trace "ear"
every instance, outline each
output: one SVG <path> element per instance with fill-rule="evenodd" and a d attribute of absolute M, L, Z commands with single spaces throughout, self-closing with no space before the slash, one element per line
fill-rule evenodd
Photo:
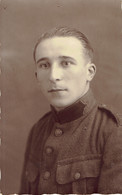
<path fill-rule="evenodd" d="M 92 80 L 96 73 L 96 68 L 95 64 L 91 63 L 87 64 L 88 75 L 87 73 L 88 79 L 87 77 L 88 81 L 91 81 Z"/>

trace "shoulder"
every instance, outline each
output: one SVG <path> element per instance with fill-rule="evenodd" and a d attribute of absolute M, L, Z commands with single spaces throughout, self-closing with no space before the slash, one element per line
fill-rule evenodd
<path fill-rule="evenodd" d="M 51 122 L 49 121 L 53 121 L 51 119 L 52 114 L 51 116 L 51 112 L 49 112 L 47 113 L 36 122 L 32 127 L 29 133 L 28 139 L 30 144 L 31 142 L 31 141 L 36 143 L 36 141 L 41 135 L 42 137 L 42 135 L 45 130 L 47 125 L 52 125 L 50 124 Z"/>
<path fill-rule="evenodd" d="M 37 122 L 36 124 L 37 124 L 48 119 L 48 117 L 49 119 L 51 115 L 51 111 L 48 112 L 41 117 Z"/>
<path fill-rule="evenodd" d="M 52 115 L 51 112 L 52 111 L 48 112 L 41 117 L 34 125 L 34 126 L 32 127 L 37 128 L 41 126 L 46 123 L 48 123 L 48 122 L 50 119 Z"/>
<path fill-rule="evenodd" d="M 52 114 L 51 116 L 51 112 L 47 112 L 49 113 L 43 114 L 45 115 L 41 117 L 32 127 L 29 134 L 30 134 L 31 137 L 38 134 L 39 133 L 41 133 L 47 123 L 48 125 L 51 118 Z"/>
<path fill-rule="evenodd" d="M 118 126 L 122 126 L 122 114 L 118 113 L 116 110 L 109 106 L 105 104 L 98 104 L 98 110 L 99 110 L 104 114 L 110 119 L 114 121 L 117 125 Z"/>

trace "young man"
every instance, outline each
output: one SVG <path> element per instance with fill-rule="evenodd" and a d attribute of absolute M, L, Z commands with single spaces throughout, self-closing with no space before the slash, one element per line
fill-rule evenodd
<path fill-rule="evenodd" d="M 90 88 L 90 82 L 93 78 L 96 71 L 96 66 L 92 63 L 93 55 L 93 50 L 87 38 L 80 32 L 76 30 L 65 27 L 63 28 L 56 28 L 42 35 L 35 47 L 34 53 L 34 57 L 36 65 L 36 76 L 42 92 L 48 100 L 51 106 L 51 111 L 38 121 L 33 127 L 30 133 L 28 140 L 22 177 L 21 188 L 20 193 L 33 194 L 54 193 L 67 194 L 76 193 L 80 194 L 103 193 L 122 193 L 122 129 L 119 122 L 119 118 L 103 105 L 98 104 L 95 99 Z"/>

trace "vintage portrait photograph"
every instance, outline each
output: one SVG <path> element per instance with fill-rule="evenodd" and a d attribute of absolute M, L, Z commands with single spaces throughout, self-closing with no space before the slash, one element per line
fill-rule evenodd
<path fill-rule="evenodd" d="M 1 93 L 0 100 L 1 113 L 0 124 L 0 195 L 29 194 L 37 195 L 46 194 L 122 194 L 122 25 L 122 0 L 0 0 L 0 7 L 0 89 Z"/>

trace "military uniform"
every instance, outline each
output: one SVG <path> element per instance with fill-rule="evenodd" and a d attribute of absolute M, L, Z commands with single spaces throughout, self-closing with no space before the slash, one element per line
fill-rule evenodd
<path fill-rule="evenodd" d="M 104 105 L 98 105 L 90 89 L 80 100 L 71 106 L 63 110 L 58 112 L 52 107 L 52 111 L 48 113 L 33 126 L 28 139 L 24 165 L 22 177 L 20 193 L 33 194 L 51 193 L 68 194 L 74 193 L 79 194 L 84 193 L 88 194 L 95 193 L 122 193 L 122 130 L 119 118 L 115 115 Z"/>

